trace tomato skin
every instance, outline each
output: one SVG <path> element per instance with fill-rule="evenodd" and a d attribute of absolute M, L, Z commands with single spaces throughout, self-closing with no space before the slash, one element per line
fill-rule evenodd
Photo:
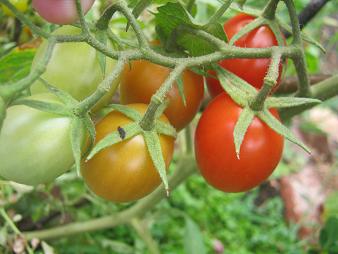
<path fill-rule="evenodd" d="M 42 17 L 47 21 L 51 23 L 62 25 L 69 24 L 73 23 L 79 19 L 77 14 L 75 1 L 65 0 L 32 0 L 33 7 L 39 14 Z M 81 3 L 84 14 L 86 14 L 92 6 L 95 0 L 81 0 Z"/>
<path fill-rule="evenodd" d="M 153 94 L 157 91 L 163 82 L 165 81 L 171 70 L 168 68 L 143 60 L 134 61 L 129 65 L 126 66 L 121 78 L 120 93 L 120 99 L 122 104 L 139 103 L 149 103 Z M 176 83 L 169 92 L 168 96 L 170 100 L 168 107 L 165 112 L 165 114 L 168 118 L 171 124 L 178 130 L 183 129 L 195 116 L 201 104 L 204 94 L 203 77 L 196 74 L 186 69 L 183 73 L 183 84 L 186 101 L 186 108 L 180 95 Z"/>
<path fill-rule="evenodd" d="M 37 110 L 24 105 L 16 105 L 8 108 L 7 113 L 0 135 L 0 174 L 3 178 L 23 184 L 34 186 L 43 183 L 48 183 L 71 168 L 74 163 L 74 159 L 71 146 L 70 134 L 71 126 L 71 118 Z M 28 98 L 49 102 L 60 103 L 52 94 L 40 94 Z"/>
<path fill-rule="evenodd" d="M 284 138 L 275 132 L 259 119 L 256 116 L 249 127 L 241 147 L 240 154 L 240 160 L 237 159 L 235 150 L 233 134 L 234 128 L 237 121 L 242 110 L 226 93 L 222 93 L 212 100 L 203 113 L 196 130 L 195 137 L 195 154 L 201 173 L 208 183 L 216 188 L 225 192 L 241 192 L 246 191 L 258 185 L 268 178 L 278 164 L 281 158 L 283 149 Z M 270 110 L 274 116 L 279 119 L 279 115 L 275 109 Z"/>
<path fill-rule="evenodd" d="M 49 63 L 45 72 L 41 77 L 46 80 L 52 85 L 71 94 L 76 99 L 81 101 L 93 93 L 104 78 L 97 55 L 98 53 L 95 49 L 85 43 L 72 43 L 65 43 L 57 44 L 54 49 Z M 110 91 L 98 102 L 93 111 L 95 111 L 110 102 L 111 99 L 118 86 L 119 80 L 118 78 L 112 85 Z M 40 46 L 37 51 L 33 61 L 32 68 L 33 70 L 39 64 L 44 56 L 47 49 L 47 43 L 45 40 Z M 73 35 L 80 34 L 81 30 L 79 28 L 68 26 L 63 26 L 52 33 L 55 35 Z M 43 93 L 48 91 L 41 81 L 37 80 L 31 87 L 32 94 Z M 113 69 L 115 67 L 116 61 L 110 58 L 106 58 L 106 75 L 110 73 Z"/>
<path fill-rule="evenodd" d="M 256 88 L 261 88 L 264 82 L 264 78 L 268 70 L 271 59 L 226 59 L 219 62 L 220 66 L 230 71 L 243 79 Z M 246 48 L 265 48 L 274 46 L 278 46 L 277 40 L 271 29 L 266 26 L 262 26 L 255 29 L 238 40 L 233 44 L 236 46 Z M 224 23 L 224 30 L 230 40 L 239 30 L 249 23 L 253 21 L 256 17 L 241 13 Z M 217 79 L 210 77 L 207 80 L 208 89 L 211 96 L 214 97 L 224 91 Z M 279 70 L 280 74 L 275 89 L 279 86 L 280 80 L 283 67 L 280 63 Z M 210 73 L 214 75 L 214 71 Z"/>
<path fill-rule="evenodd" d="M 159 174 L 153 165 L 142 135 L 138 135 L 130 139 L 126 140 L 111 146 L 101 151 L 90 160 L 84 163 L 81 170 L 83 178 L 90 189 L 97 195 L 108 200 L 116 202 L 130 202 L 141 198 L 147 195 L 160 185 L 161 181 Z M 117 111 L 112 111 L 96 125 L 96 143 L 119 127 L 132 122 L 133 121 Z M 174 138 L 160 134 L 160 140 L 163 156 L 168 169 L 172 157 L 174 146 Z M 130 107 L 137 110 L 143 114 L 146 110 L 148 105 L 142 104 L 129 104 Z M 160 118 L 162 121 L 169 122 L 163 114 Z"/>
<path fill-rule="evenodd" d="M 10 0 L 9 2 L 14 5 L 17 9 L 19 11 L 23 13 L 28 9 L 28 0 Z M 12 17 L 15 17 L 14 13 L 5 6 L 3 5 L 1 5 L 1 8 L 5 15 Z"/>

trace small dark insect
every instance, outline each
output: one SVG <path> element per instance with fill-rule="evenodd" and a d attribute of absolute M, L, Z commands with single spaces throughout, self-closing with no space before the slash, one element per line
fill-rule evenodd
<path fill-rule="evenodd" d="M 119 133 L 119 135 L 123 141 L 124 137 L 125 139 L 126 134 L 125 130 L 121 127 L 119 126 L 117 129 Z"/>

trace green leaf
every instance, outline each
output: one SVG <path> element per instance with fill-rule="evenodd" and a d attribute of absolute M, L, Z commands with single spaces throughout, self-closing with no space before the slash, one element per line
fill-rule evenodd
<path fill-rule="evenodd" d="M 30 72 L 31 64 L 35 54 L 35 50 L 21 50 L 15 49 L 11 51 L 11 52 L 0 59 L 0 84 L 5 83 L 11 83 L 19 80 L 27 76 Z"/>
<path fill-rule="evenodd" d="M 88 151 L 85 153 L 89 152 L 94 145 L 96 136 L 95 125 L 91 118 L 90 117 L 90 116 L 87 112 L 87 115 L 83 118 L 82 119 L 84 125 L 89 134 L 90 143 L 89 146 Z"/>
<path fill-rule="evenodd" d="M 325 224 L 324 228 L 321 230 L 320 235 L 320 243 L 323 249 L 329 253 L 338 253 L 338 216 L 334 216 L 329 218 Z"/>
<path fill-rule="evenodd" d="M 138 111 L 129 107 L 125 105 L 117 104 L 111 104 L 104 108 L 107 109 L 115 110 L 121 113 L 129 118 L 134 121 L 138 121 L 141 120 L 142 116 Z"/>
<path fill-rule="evenodd" d="M 309 148 L 301 141 L 286 127 L 278 120 L 266 109 L 262 112 L 258 112 L 258 117 L 263 121 L 272 129 L 290 141 L 296 144 L 305 150 L 306 152 L 311 153 Z"/>
<path fill-rule="evenodd" d="M 204 31 L 209 33 L 222 40 L 226 42 L 228 42 L 228 39 L 223 27 L 220 23 L 208 23 L 208 24 L 202 27 L 201 27 Z"/>
<path fill-rule="evenodd" d="M 71 138 L 71 142 L 73 154 L 75 161 L 76 169 L 79 175 L 80 175 L 80 171 L 82 154 L 82 149 L 83 140 L 85 135 L 83 123 L 81 119 L 76 117 L 75 116 L 72 120 L 70 138 Z"/>
<path fill-rule="evenodd" d="M 246 25 L 241 29 L 233 36 L 229 42 L 229 45 L 233 45 L 236 41 L 246 34 L 250 32 L 260 26 L 265 23 L 265 20 L 262 18 L 256 18 L 256 19 Z"/>
<path fill-rule="evenodd" d="M 184 106 L 186 107 L 186 99 L 184 91 L 184 86 L 182 76 L 182 74 L 176 79 L 176 83 L 178 88 L 179 94 L 183 101 Z"/>
<path fill-rule="evenodd" d="M 266 100 L 265 105 L 269 108 L 287 108 L 294 107 L 302 105 L 311 105 L 321 103 L 321 101 L 317 99 L 309 98 L 286 97 L 285 97 L 270 97 Z"/>
<path fill-rule="evenodd" d="M 138 2 L 134 8 L 132 12 L 136 19 L 137 18 L 138 18 L 141 13 L 152 3 L 152 0 L 142 0 L 138 1 Z"/>
<path fill-rule="evenodd" d="M 248 0 L 237 0 L 237 2 L 241 9 L 242 7 L 243 9 L 243 7 L 247 1 Z"/>
<path fill-rule="evenodd" d="M 235 126 L 233 135 L 234 137 L 234 141 L 237 159 L 238 158 L 239 160 L 240 156 L 240 149 L 246 133 L 249 127 L 253 120 L 255 115 L 253 111 L 248 107 L 245 107 L 241 113 L 239 118 Z"/>
<path fill-rule="evenodd" d="M 168 197 L 169 195 L 169 188 L 167 176 L 166 171 L 166 165 L 164 160 L 161 146 L 158 134 L 156 132 L 152 131 L 143 131 L 143 136 L 147 146 L 148 150 L 149 153 L 152 160 L 153 164 L 157 170 L 164 185 L 167 195 Z"/>
<path fill-rule="evenodd" d="M 47 112 L 59 115 L 68 116 L 72 116 L 72 114 L 65 106 L 60 103 L 55 103 L 42 101 L 31 99 L 22 98 L 13 102 L 12 105 L 25 105 L 32 108 L 37 109 L 41 111 Z"/>
<path fill-rule="evenodd" d="M 186 216 L 185 217 L 185 223 L 184 244 L 184 249 L 186 254 L 205 254 L 207 253 L 203 238 L 201 231 L 199 227 L 193 220 Z"/>
<path fill-rule="evenodd" d="M 89 160 L 102 150 L 110 146 L 131 138 L 141 133 L 143 131 L 142 130 L 138 124 L 139 123 L 131 123 L 120 127 L 115 131 L 111 133 L 98 142 L 96 146 L 92 150 L 87 158 L 87 160 Z"/>

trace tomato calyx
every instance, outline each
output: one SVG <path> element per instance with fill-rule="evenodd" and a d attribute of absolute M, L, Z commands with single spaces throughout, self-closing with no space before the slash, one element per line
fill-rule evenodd
<path fill-rule="evenodd" d="M 175 128 L 169 124 L 162 121 L 158 119 L 163 111 L 161 109 L 156 112 L 156 117 L 152 128 L 148 130 L 143 129 L 141 123 L 144 116 L 136 110 L 131 108 L 126 105 L 113 104 L 105 107 L 111 111 L 115 110 L 123 114 L 127 117 L 131 119 L 133 122 L 123 126 L 119 126 L 116 130 L 105 137 L 96 144 L 87 157 L 86 160 L 87 161 L 91 159 L 98 153 L 104 149 L 121 142 L 134 137 L 138 135 L 142 135 L 145 141 L 149 154 L 156 169 L 157 170 L 164 185 L 167 195 L 169 195 L 169 190 L 165 161 L 161 150 L 161 146 L 159 138 L 159 135 L 163 135 L 170 136 L 176 138 L 177 134 Z"/>
<path fill-rule="evenodd" d="M 263 102 L 262 110 L 255 110 L 252 106 L 259 92 L 249 84 L 234 74 L 218 66 L 214 66 L 219 80 L 223 89 L 233 100 L 237 104 L 243 108 L 243 110 L 235 126 L 233 136 L 234 134 L 234 139 L 236 154 L 239 159 L 240 155 L 240 149 L 246 133 L 255 116 L 262 120 L 264 122 L 272 129 L 290 141 L 300 146 L 310 154 L 309 148 L 301 141 L 285 126 L 270 113 L 269 108 L 289 108 L 304 105 L 315 104 L 320 103 L 320 100 L 309 98 L 275 97 L 267 97 Z"/>
<path fill-rule="evenodd" d="M 85 154 L 91 149 L 95 141 L 95 126 L 88 112 L 82 113 L 84 114 L 79 114 L 77 109 L 79 104 L 79 102 L 67 93 L 57 88 L 52 86 L 46 81 L 40 78 L 42 82 L 48 90 L 50 95 L 56 97 L 60 103 L 23 98 L 19 98 L 12 103 L 14 105 L 25 105 L 35 109 L 63 116 L 66 116 L 72 119 L 71 128 L 71 143 L 72 147 L 73 155 L 75 159 L 75 165 L 78 172 L 80 171 L 81 160 L 83 155 L 83 138 L 89 134 L 89 146 Z"/>

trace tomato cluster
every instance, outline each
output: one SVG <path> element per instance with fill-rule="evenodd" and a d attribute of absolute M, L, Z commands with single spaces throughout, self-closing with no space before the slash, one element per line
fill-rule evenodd
<path fill-rule="evenodd" d="M 197 161 L 203 177 L 213 186 L 225 192 L 235 192 L 246 191 L 256 186 L 269 177 L 281 158 L 283 147 L 283 137 L 275 132 L 259 119 L 255 118 L 247 130 L 241 149 L 240 158 L 235 154 L 233 131 L 242 109 L 222 89 L 217 79 L 208 78 L 208 88 L 214 98 L 202 114 L 197 127 L 195 137 L 195 152 Z M 16 105 L 9 108 L 0 135 L 0 176 L 6 179 L 29 185 L 48 183 L 72 167 L 75 160 L 72 149 L 71 136 L 72 117 L 41 111 L 22 105 Z M 101 150 L 89 160 L 82 162 L 81 173 L 86 184 L 96 195 L 115 202 L 127 202 L 136 200 L 147 195 L 160 185 L 161 179 L 148 150 L 144 137 L 140 134 L 128 139 L 121 137 L 121 141 Z M 107 59 L 105 69 L 100 65 L 98 52 L 87 44 L 70 42 L 56 45 L 44 73 L 41 78 L 51 85 L 66 92 L 78 101 L 82 101 L 94 92 L 107 74 L 115 68 L 115 60 Z M 153 96 L 170 74 L 171 69 L 143 60 L 135 60 L 126 65 L 122 74 L 120 89 L 120 102 L 143 116 Z M 182 75 L 182 88 L 177 81 L 167 95 L 168 105 L 159 121 L 171 124 L 178 132 L 186 127 L 197 114 L 204 96 L 204 83 L 203 77 L 186 68 Z M 232 59 L 220 62 L 221 66 L 236 74 L 256 88 L 261 88 L 271 59 Z M 33 6 L 45 20 L 58 24 L 71 24 L 78 19 L 74 1 L 32 0 Z M 131 119 L 115 109 L 96 123 L 96 145 L 108 135 L 131 123 Z M 278 44 L 269 27 L 263 26 L 252 31 L 238 40 L 235 45 L 241 47 L 269 47 Z M 44 82 L 40 79 L 31 85 L 32 95 L 29 99 L 63 105 L 58 98 L 48 92 Z M 230 38 L 254 18 L 248 15 L 240 14 L 224 24 L 224 30 Z M 174 138 L 163 134 L 159 134 L 161 150 L 167 170 L 174 152 Z M 117 79 L 105 96 L 92 110 L 93 114 L 109 103 L 119 83 Z M 37 68 L 45 55 L 48 46 L 45 40 L 37 51 L 32 66 L 32 72 Z M 80 29 L 71 26 L 62 26 L 54 31 L 53 35 L 74 35 L 82 33 Z M 81 5 L 86 13 L 95 0 L 82 0 Z M 87 135 L 81 135 L 83 152 L 88 146 Z M 277 110 L 270 110 L 275 117 L 279 118 Z M 87 130 L 78 130 L 85 134 Z"/>

